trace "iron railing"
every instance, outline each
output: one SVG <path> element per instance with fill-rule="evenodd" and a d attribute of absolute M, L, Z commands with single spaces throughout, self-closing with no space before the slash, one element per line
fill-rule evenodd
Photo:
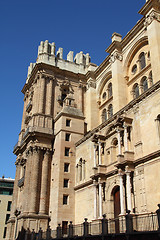
<path fill-rule="evenodd" d="M 160 229 L 159 227 L 160 223 L 158 221 L 158 217 L 160 214 L 158 209 L 156 213 L 154 213 L 137 215 L 133 215 L 129 213 L 128 214 L 123 216 L 119 216 L 119 218 L 111 219 L 106 219 L 106 215 L 103 215 L 103 219 L 91 222 L 87 222 L 86 218 L 83 224 L 73 225 L 71 221 L 68 227 L 62 228 L 59 224 L 56 230 L 51 230 L 49 226 L 47 230 L 47 231 L 42 232 L 41 228 L 36 234 L 34 231 L 26 233 L 28 234 L 26 239 L 29 240 L 36 240 L 55 239 L 66 238 L 87 236 L 90 235 L 94 236 L 98 235 L 117 234 L 121 233 L 146 232 L 157 231 Z"/>

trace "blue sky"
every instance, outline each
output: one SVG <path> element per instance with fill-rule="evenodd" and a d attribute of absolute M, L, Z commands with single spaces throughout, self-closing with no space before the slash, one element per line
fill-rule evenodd
<path fill-rule="evenodd" d="M 113 32 L 118 32 L 124 37 L 127 33 L 136 23 L 141 17 L 138 12 L 145 2 L 145 0 L 117 0 L 113 1 L 103 0 L 83 0 L 79 1 L 73 0 L 48 0 L 44 1 L 40 0 L 29 0 L 25 1 L 21 0 L 1 0 L 0 5 L 0 66 L 1 74 L 0 79 L 1 83 L 0 94 L 1 111 L 0 124 L 0 131 L 1 135 L 0 142 L 0 178 L 4 173 L 5 177 L 15 177 L 15 167 L 14 163 L 16 158 L 12 152 L 14 146 L 18 140 L 18 135 L 20 131 L 23 107 L 23 95 L 21 91 L 25 82 L 27 74 L 27 69 L 30 62 L 35 62 L 37 55 L 37 49 L 41 40 L 49 40 L 49 42 L 55 42 L 56 48 L 63 47 L 65 60 L 68 52 L 72 50 L 75 54 L 81 50 L 85 53 L 89 52 L 91 57 L 91 61 L 98 65 L 104 60 L 107 55 L 105 49 L 111 44 L 111 36 Z"/>

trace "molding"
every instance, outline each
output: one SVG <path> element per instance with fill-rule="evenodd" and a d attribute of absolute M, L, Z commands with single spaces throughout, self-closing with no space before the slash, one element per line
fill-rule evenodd
<path fill-rule="evenodd" d="M 89 180 L 76 186 L 74 188 L 75 191 L 88 186 L 91 185 L 92 185 L 93 181 L 94 180 Z"/>
<path fill-rule="evenodd" d="M 142 101 L 148 96 L 150 95 L 158 89 L 160 88 L 160 80 L 157 82 L 151 87 L 146 91 L 139 96 L 139 97 L 134 99 L 130 102 L 124 107 L 116 113 L 110 118 L 103 123 L 98 126 L 88 133 L 81 139 L 75 144 L 76 147 L 80 145 L 80 144 L 84 142 L 91 137 L 91 136 L 105 127 L 114 120 L 118 118 L 120 116 L 125 112 L 129 110 L 133 107 L 138 103 Z"/>
<path fill-rule="evenodd" d="M 138 164 L 144 163 L 151 160 L 156 158 L 159 157 L 160 157 L 160 150 L 156 151 L 141 158 L 137 159 L 134 161 L 133 160 L 134 166 L 140 165 Z"/>
<path fill-rule="evenodd" d="M 104 101 L 99 107 L 99 109 L 102 109 L 105 105 L 110 103 L 113 99 L 113 94 L 112 96 Z"/>
<path fill-rule="evenodd" d="M 21 91 L 24 94 L 32 85 L 35 80 L 36 77 L 37 79 L 37 74 L 43 73 L 44 76 L 48 78 L 48 77 L 53 79 L 53 82 L 59 76 L 63 76 L 63 80 L 64 78 L 64 77 L 77 79 L 78 83 L 80 79 L 82 81 L 85 83 L 86 83 L 86 74 L 77 73 L 73 73 L 73 72 L 67 70 L 61 69 L 60 68 L 49 64 L 43 63 L 36 63 L 36 64 L 29 78 L 27 83 L 25 83 L 25 84 Z M 52 72 L 52 74 L 47 72 L 47 71 Z"/>

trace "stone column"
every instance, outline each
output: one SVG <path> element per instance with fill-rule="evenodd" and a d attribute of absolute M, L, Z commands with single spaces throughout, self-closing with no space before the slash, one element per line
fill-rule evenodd
<path fill-rule="evenodd" d="M 98 145 L 94 144 L 94 168 L 98 167 L 97 166 L 96 152 L 97 146 Z"/>
<path fill-rule="evenodd" d="M 49 168 L 50 164 L 49 164 L 51 159 L 50 158 L 51 155 L 49 150 L 45 150 L 47 151 L 45 152 L 42 164 L 42 174 L 41 183 L 41 187 L 40 202 L 39 213 L 43 214 L 47 214 L 47 206 L 48 208 L 47 204 L 48 200 L 47 202 L 48 196 L 48 189 L 50 180 L 49 177 L 50 176 L 49 173 Z"/>
<path fill-rule="evenodd" d="M 39 105 L 40 97 L 39 93 L 40 89 L 40 79 L 39 75 L 38 75 L 36 80 L 34 84 L 34 88 L 33 103 L 33 114 L 36 113 L 40 112 L 39 111 Z"/>
<path fill-rule="evenodd" d="M 44 107 L 45 93 L 45 82 L 46 82 L 44 74 L 43 76 L 42 74 L 39 80 L 40 82 L 40 87 L 39 91 L 40 89 L 39 94 L 39 113 L 44 113 Z"/>
<path fill-rule="evenodd" d="M 86 179 L 85 178 L 85 160 L 82 160 L 82 180 Z"/>
<path fill-rule="evenodd" d="M 79 92 L 78 96 L 79 96 L 78 108 L 83 112 L 83 87 L 81 83 L 79 85 Z"/>
<path fill-rule="evenodd" d="M 120 129 L 117 129 L 117 133 L 118 143 L 118 155 L 122 155 L 121 144 L 120 131 Z"/>
<path fill-rule="evenodd" d="M 78 177 L 79 183 L 82 179 L 82 163 L 80 161 L 78 164 Z"/>
<path fill-rule="evenodd" d="M 18 181 L 20 178 L 20 169 L 21 167 L 19 162 L 20 162 L 19 156 L 18 155 L 16 162 L 15 161 L 16 168 L 16 172 L 14 185 L 13 194 L 12 201 L 11 216 L 10 218 L 15 217 L 14 213 L 16 209 L 18 196 L 18 189 L 19 191 L 18 186 Z"/>
<path fill-rule="evenodd" d="M 79 180 L 78 169 L 78 163 L 76 166 L 76 182 L 78 185 Z"/>
<path fill-rule="evenodd" d="M 99 148 L 98 146 L 98 151 L 99 155 L 98 153 L 99 157 L 99 165 L 103 164 L 102 163 L 101 152 L 101 142 L 98 142 Z"/>
<path fill-rule="evenodd" d="M 94 219 L 97 219 L 97 187 L 96 180 L 93 180 L 94 190 Z"/>
<path fill-rule="evenodd" d="M 124 124 L 124 148 L 126 153 L 128 150 L 128 136 L 127 129 L 127 125 Z"/>
<path fill-rule="evenodd" d="M 120 201 L 121 215 L 124 215 L 124 197 L 123 182 L 123 173 L 121 169 L 118 169 L 119 180 L 120 186 Z"/>
<path fill-rule="evenodd" d="M 33 99 L 32 103 L 33 107 L 32 108 L 32 112 L 33 114 L 37 113 L 38 109 L 37 105 L 38 97 L 38 82 L 36 82 L 38 81 L 34 82 L 33 89 L 34 87 Z"/>
<path fill-rule="evenodd" d="M 52 113 L 52 101 L 53 87 L 53 79 L 52 78 L 48 78 L 47 86 L 46 97 L 46 113 L 47 115 L 51 115 Z"/>
<path fill-rule="evenodd" d="M 149 76 L 148 79 L 148 85 L 149 89 L 153 84 L 153 81 L 152 76 Z"/>
<path fill-rule="evenodd" d="M 130 176 L 131 170 L 130 172 L 128 167 L 127 165 L 125 169 L 126 177 L 126 185 L 127 199 L 127 205 L 128 211 L 129 209 L 132 213 L 132 205 L 131 190 L 131 185 Z"/>
<path fill-rule="evenodd" d="M 160 115 L 157 115 L 159 116 L 155 119 L 157 131 L 158 140 L 158 144 L 160 144 Z"/>
<path fill-rule="evenodd" d="M 102 187 L 101 178 L 98 179 L 99 185 L 99 218 L 102 218 Z"/>
<path fill-rule="evenodd" d="M 31 183 L 30 188 L 31 194 L 30 205 L 29 212 L 32 213 L 37 213 L 37 205 L 38 207 L 37 198 L 40 190 L 38 188 L 39 172 L 40 153 L 40 149 L 38 147 L 34 147 L 33 149 L 33 153 L 32 168 L 31 177 L 30 175 L 31 179 Z"/>
<path fill-rule="evenodd" d="M 24 190 L 23 201 L 25 205 L 24 206 L 24 213 L 28 213 L 29 211 L 29 205 L 31 197 L 31 195 L 30 186 L 32 182 L 31 183 L 31 178 L 32 162 L 32 147 L 31 147 L 27 150 L 26 155 L 27 156 L 26 165 L 25 175 L 24 184 Z"/>

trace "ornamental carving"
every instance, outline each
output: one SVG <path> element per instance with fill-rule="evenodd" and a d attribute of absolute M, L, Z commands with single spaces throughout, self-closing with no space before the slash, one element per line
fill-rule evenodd
<path fill-rule="evenodd" d="M 160 22 L 160 15 L 159 14 L 155 12 L 151 12 L 148 16 L 146 16 L 144 24 L 145 27 L 147 27 L 151 24 L 153 20 L 158 20 L 156 21 Z"/>
<path fill-rule="evenodd" d="M 89 80 L 87 83 L 87 89 L 91 88 L 89 87 L 96 88 L 96 84 L 93 80 Z"/>
<path fill-rule="evenodd" d="M 110 57 L 110 58 L 109 62 L 113 63 L 117 60 L 122 61 L 123 59 L 123 58 L 122 54 L 121 54 L 117 52 L 113 53 Z"/>

